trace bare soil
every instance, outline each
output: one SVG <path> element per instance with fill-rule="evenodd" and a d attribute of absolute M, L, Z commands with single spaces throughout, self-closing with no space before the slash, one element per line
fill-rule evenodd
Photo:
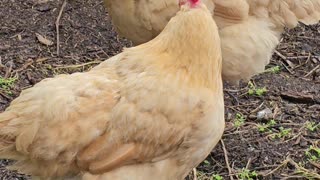
<path fill-rule="evenodd" d="M 320 122 L 320 24 L 311 26 L 300 24 L 297 28 L 284 32 L 282 41 L 272 59 L 269 71 L 253 78 L 251 86 L 246 83 L 241 83 L 239 87 L 225 85 L 226 121 L 226 128 L 223 139 L 202 164 L 196 169 L 198 179 L 219 179 L 218 175 L 226 179 L 320 179 L 320 151 Z M 62 14 L 60 22 L 60 53 L 57 54 L 56 30 L 55 23 L 63 2 L 59 0 L 40 3 L 40 0 L 1 0 L 0 8 L 0 111 L 4 110 L 14 98 L 18 96 L 21 90 L 31 87 L 42 79 L 63 73 L 70 73 L 87 70 L 109 57 L 121 52 L 122 48 L 131 46 L 130 42 L 117 36 L 104 9 L 101 0 L 90 0 L 86 1 L 74 0 L 68 2 Z M 11 162 L 3 159 L 0 163 L 0 179 L 27 179 L 29 177 L 4 169 Z M 46 40 L 41 43 L 36 34 L 43 36 Z M 193 178 L 192 172 L 188 180 Z"/>

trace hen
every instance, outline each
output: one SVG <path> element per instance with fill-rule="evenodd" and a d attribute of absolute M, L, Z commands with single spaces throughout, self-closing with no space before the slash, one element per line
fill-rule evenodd
<path fill-rule="evenodd" d="M 123 53 L 113 57 L 88 72 L 68 75 L 62 75 L 42 81 L 31 88 L 23 91 L 0 116 L 0 157 L 18 161 L 11 168 L 30 175 L 44 179 L 61 179 L 72 178 L 89 180 L 98 179 L 128 179 L 133 180 L 152 179 L 156 178 L 162 180 L 183 179 L 191 169 L 203 161 L 220 139 L 224 130 L 224 106 L 221 73 L 222 60 L 220 42 L 217 27 L 205 5 L 198 0 L 185 0 L 176 16 L 172 18 L 161 34 L 149 42 L 136 47 L 125 49 Z"/>
<path fill-rule="evenodd" d="M 307 24 L 317 23 L 320 19 L 320 0 L 205 0 L 204 2 L 207 6 L 209 10 L 214 11 L 214 18 L 218 26 L 222 45 L 223 67 L 222 71 L 224 80 L 236 83 L 241 79 L 248 80 L 254 75 L 264 71 L 265 66 L 269 63 L 272 54 L 279 41 L 281 34 L 285 27 L 293 28 L 301 21 Z M 156 36 L 162 29 L 169 20 L 178 10 L 178 4 L 177 0 L 141 0 L 137 1 L 131 0 L 121 0 L 117 1 L 111 0 L 104 0 L 107 9 L 112 18 L 113 23 L 119 34 L 131 40 L 136 44 L 140 44 L 149 40 Z"/>

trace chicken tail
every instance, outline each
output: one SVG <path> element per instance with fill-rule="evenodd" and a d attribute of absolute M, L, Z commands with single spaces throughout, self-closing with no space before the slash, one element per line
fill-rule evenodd
<path fill-rule="evenodd" d="M 256 0 L 248 0 L 250 7 L 250 13 L 251 13 L 259 17 L 271 18 L 277 28 L 285 28 L 283 27 L 293 28 L 297 26 L 299 21 L 308 25 L 318 23 L 320 20 L 320 0 L 272 0 L 266 1 L 268 0 L 262 1 L 265 3 L 260 2 Z"/>
<path fill-rule="evenodd" d="M 0 114 L 0 159 L 10 159 L 17 160 L 21 158 L 21 155 L 16 151 L 16 147 L 15 143 L 17 128 L 11 125 L 12 120 L 16 119 L 17 118 L 16 115 L 10 112 L 4 112 Z"/>

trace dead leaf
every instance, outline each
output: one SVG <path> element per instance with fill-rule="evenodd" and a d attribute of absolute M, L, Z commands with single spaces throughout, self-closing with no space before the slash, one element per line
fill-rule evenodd
<path fill-rule="evenodd" d="M 44 44 L 45 45 L 49 46 L 53 45 L 53 41 L 52 41 L 41 35 L 37 33 L 36 32 L 36 36 L 40 43 Z"/>

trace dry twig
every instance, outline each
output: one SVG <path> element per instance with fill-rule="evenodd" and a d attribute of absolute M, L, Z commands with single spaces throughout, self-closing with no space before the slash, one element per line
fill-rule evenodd
<path fill-rule="evenodd" d="M 295 174 L 303 174 L 304 177 L 310 177 L 310 179 L 320 179 L 320 175 L 307 169 L 306 169 L 298 164 L 290 158 L 288 158 L 288 163 L 289 163 L 294 166 L 295 166 L 297 173 Z"/>
<path fill-rule="evenodd" d="M 315 162 L 311 162 L 309 163 L 315 167 L 320 170 L 320 164 Z"/>
<path fill-rule="evenodd" d="M 222 147 L 224 152 L 224 155 L 225 159 L 229 174 L 231 180 L 235 180 L 234 179 L 232 175 L 232 170 L 229 163 L 228 153 L 223 140 L 221 140 Z"/>
<path fill-rule="evenodd" d="M 56 39 L 57 43 L 56 41 L 57 47 L 57 56 L 61 55 L 60 54 L 60 40 L 59 35 L 60 37 L 59 30 L 60 20 L 64 9 L 65 9 L 67 2 L 67 0 L 64 0 L 64 1 L 59 12 L 59 14 L 55 23 L 56 27 Z"/>
<path fill-rule="evenodd" d="M 197 171 L 195 167 L 193 170 L 193 176 L 194 176 L 193 180 L 197 180 Z"/>
<path fill-rule="evenodd" d="M 64 69 L 73 68 L 77 68 L 86 66 L 90 65 L 97 64 L 101 63 L 103 61 L 96 60 L 98 61 L 94 61 L 80 64 L 72 65 L 66 65 L 56 66 L 55 70 L 56 69 Z"/>
<path fill-rule="evenodd" d="M 285 160 L 276 168 L 268 173 L 262 176 L 264 176 L 265 177 L 275 173 L 277 171 L 288 164 L 289 160 L 287 157 L 286 160 Z"/>
<path fill-rule="evenodd" d="M 307 74 L 304 76 L 305 78 L 309 76 L 315 72 L 316 70 L 320 68 L 320 65 L 317 66 L 313 69 Z"/>

